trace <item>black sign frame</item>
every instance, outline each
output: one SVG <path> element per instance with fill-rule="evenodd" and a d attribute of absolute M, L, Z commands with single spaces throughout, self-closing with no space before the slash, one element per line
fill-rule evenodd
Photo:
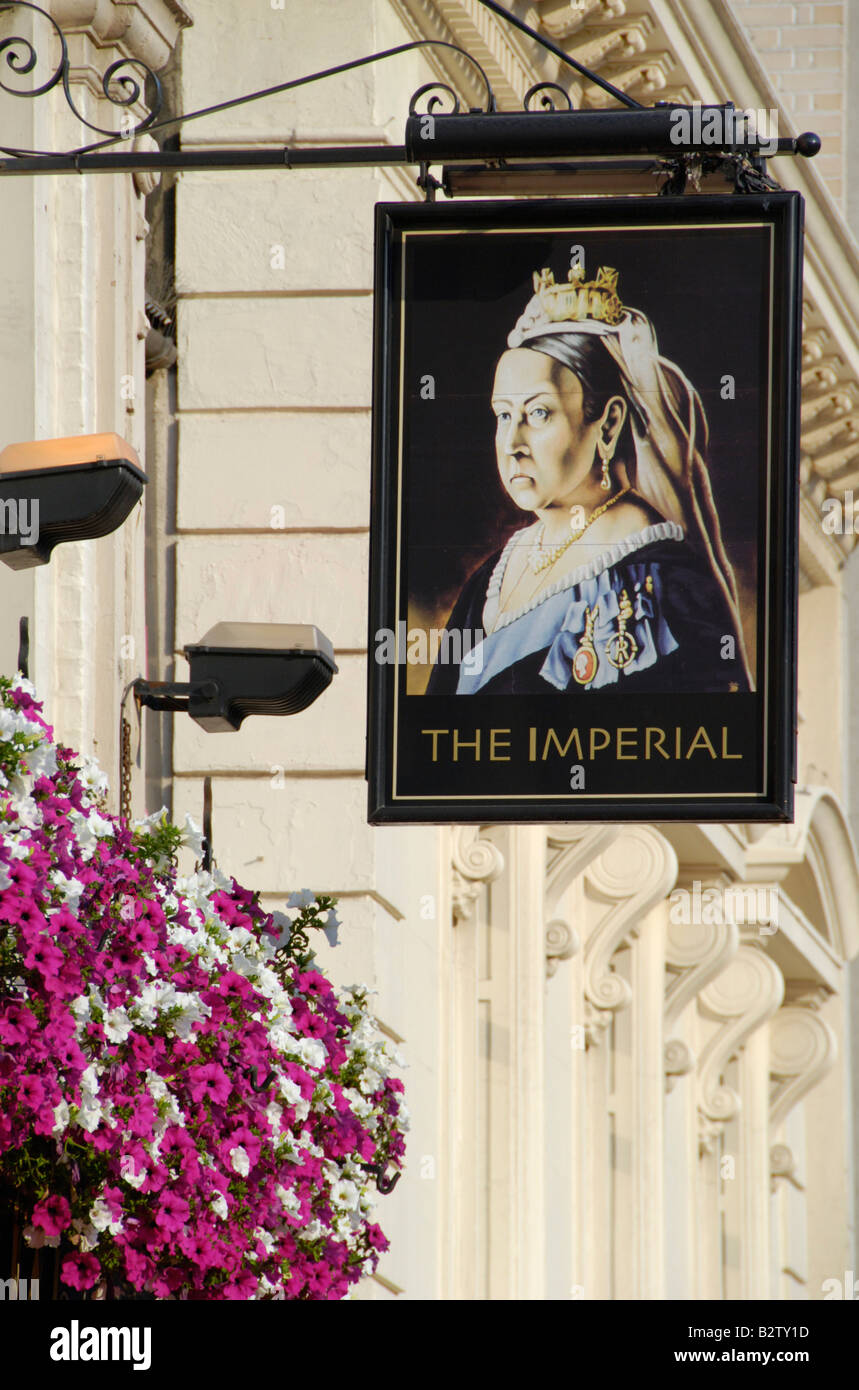
<path fill-rule="evenodd" d="M 803 203 L 800 194 L 780 191 L 767 194 L 377 205 L 376 237 L 372 503 L 370 549 L 367 773 L 370 823 L 677 821 L 791 821 L 796 770 L 796 661 L 798 580 L 799 424 Z M 426 556 L 435 555 L 435 575 L 463 563 L 462 512 L 476 507 L 470 456 L 480 457 L 480 479 L 493 455 L 491 422 L 467 429 L 468 453 L 450 420 L 479 420 L 471 364 L 484 341 L 488 366 L 506 347 L 498 337 L 498 305 L 514 303 L 509 288 L 518 273 L 518 313 L 528 298 L 520 267 L 548 265 L 546 250 L 570 243 L 585 244 L 586 288 L 602 263 L 619 267 L 619 297 L 626 306 L 625 280 L 636 280 L 658 337 L 660 352 L 672 361 L 654 305 L 681 303 L 676 279 L 685 258 L 690 321 L 675 313 L 676 338 L 693 358 L 712 339 L 725 354 L 694 386 L 712 404 L 751 340 L 765 369 L 756 379 L 736 377 L 734 399 L 754 415 L 759 468 L 724 467 L 721 485 L 731 499 L 754 477 L 755 501 L 734 510 L 755 520 L 738 522 L 736 553 L 754 554 L 754 634 L 748 688 L 649 691 L 636 697 L 612 690 L 600 700 L 596 689 L 535 693 L 408 694 L 412 643 L 410 571 L 427 573 Z M 736 337 L 725 331 L 725 301 L 736 293 Z M 656 294 L 657 264 L 664 244 L 664 295 Z M 459 538 L 445 551 L 443 537 L 449 521 Z M 709 303 L 714 333 L 701 333 Z M 749 427 L 732 442 L 749 446 Z"/>

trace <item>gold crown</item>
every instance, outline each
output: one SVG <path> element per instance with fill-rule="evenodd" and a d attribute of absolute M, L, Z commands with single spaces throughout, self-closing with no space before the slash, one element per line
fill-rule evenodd
<path fill-rule="evenodd" d="M 600 267 L 594 280 L 585 282 L 583 268 L 576 266 L 570 269 L 567 283 L 556 284 L 552 270 L 546 268 L 533 274 L 534 291 L 541 304 L 548 321 L 553 323 L 595 320 L 615 327 L 621 320 L 625 311 L 617 293 L 618 271 L 608 267 Z"/>

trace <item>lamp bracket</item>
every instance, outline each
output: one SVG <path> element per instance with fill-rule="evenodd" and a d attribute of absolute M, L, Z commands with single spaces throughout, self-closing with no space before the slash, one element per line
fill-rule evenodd
<path fill-rule="evenodd" d="M 419 183 L 429 201 L 438 187 L 428 166 L 481 162 L 498 174 L 509 159 L 547 160 L 593 156 L 621 159 L 643 155 L 668 161 L 672 191 L 696 180 L 698 166 L 714 160 L 732 169 L 737 193 L 778 186 L 763 172 L 764 160 L 774 154 L 814 156 L 822 143 L 815 133 L 765 140 L 738 132 L 731 103 L 703 108 L 723 115 L 722 138 L 679 142 L 671 121 L 678 105 L 646 107 L 586 67 L 495 0 L 478 0 L 484 7 L 525 34 L 579 75 L 614 97 L 621 109 L 575 110 L 568 89 L 558 81 L 537 83 L 525 94 L 522 112 L 500 112 L 486 71 L 470 52 L 443 39 L 422 39 L 389 48 L 194 111 L 160 119 L 164 96 L 157 76 L 137 59 L 123 58 L 107 67 L 101 85 L 106 100 L 127 109 L 121 132 L 110 132 L 86 120 L 75 107 L 71 92 L 68 44 L 56 20 L 32 0 L 0 0 L 0 16 L 20 10 L 43 17 L 60 43 L 61 60 L 48 78 L 28 92 L 0 82 L 0 91 L 33 99 L 61 85 L 67 102 L 85 126 L 108 138 L 64 152 L 49 152 L 0 146 L 0 174 L 115 172 L 373 167 L 419 165 Z M 462 112 L 455 90 L 440 80 L 422 85 L 411 97 L 403 145 L 292 147 L 241 149 L 132 149 L 132 136 L 161 131 L 423 48 L 453 50 L 475 67 L 484 90 L 482 107 Z M 17 75 L 31 73 L 39 64 L 34 42 L 20 35 L 0 39 L 0 63 Z M 128 109 L 140 99 L 145 87 L 150 109 L 143 119 L 132 124 Z M 122 70 L 136 67 L 142 81 Z"/>

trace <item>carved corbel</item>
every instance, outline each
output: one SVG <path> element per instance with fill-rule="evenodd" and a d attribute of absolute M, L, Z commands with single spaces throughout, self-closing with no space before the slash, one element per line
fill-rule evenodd
<path fill-rule="evenodd" d="M 497 878 L 504 869 L 504 859 L 499 849 L 491 841 L 480 838 L 480 829 L 474 826 L 460 826 L 454 828 L 451 861 L 451 881 L 454 924 L 472 917 L 475 903 L 483 886 Z"/>
<path fill-rule="evenodd" d="M 804 1191 L 804 1186 L 795 1174 L 796 1161 L 791 1149 L 786 1143 L 777 1143 L 770 1148 L 770 1165 L 771 1191 L 775 1192 L 777 1188 L 777 1180 L 781 1178 L 787 1180 L 799 1191 Z"/>
<path fill-rule="evenodd" d="M 770 1073 L 773 1084 L 770 1101 L 770 1124 L 774 1130 L 805 1094 L 812 1089 L 833 1064 L 837 1055 L 837 1043 L 834 1033 L 827 1023 L 808 1005 L 789 1004 L 778 1011 L 769 1023 L 770 1059 Z"/>
<path fill-rule="evenodd" d="M 553 914 L 560 898 L 570 885 L 585 869 L 617 839 L 621 832 L 621 826 L 603 825 L 596 826 L 575 824 L 553 827 L 547 835 L 548 857 L 545 896 L 547 914 Z"/>
<path fill-rule="evenodd" d="M 740 1106 L 740 1099 L 735 1090 L 724 1082 L 724 1073 L 730 1061 L 741 1049 L 748 1038 L 777 1011 L 784 997 L 784 979 L 777 965 L 760 947 L 743 944 L 726 968 L 699 993 L 699 1009 L 718 1024 L 702 1050 L 698 1070 L 699 1137 L 702 1152 L 710 1152 L 721 1127 L 736 1115 Z"/>
<path fill-rule="evenodd" d="M 584 985 L 587 1037 L 590 1044 L 598 1043 L 601 1032 L 608 1026 L 613 1012 L 628 1005 L 631 999 L 630 985 L 612 968 L 612 958 L 625 941 L 637 936 L 641 919 L 656 904 L 665 898 L 676 880 L 677 862 L 673 848 L 659 833 L 647 827 L 632 826 L 625 830 L 585 871 L 585 881 L 592 893 L 608 907 L 587 937 L 584 960 Z"/>
<path fill-rule="evenodd" d="M 569 959 L 578 953 L 581 944 L 577 933 L 568 923 L 558 917 L 547 923 L 545 940 L 546 962 L 546 973 L 548 978 L 554 976 L 560 961 Z"/>
<path fill-rule="evenodd" d="M 669 921 L 666 939 L 666 968 L 668 972 L 664 1005 L 666 1090 L 670 1091 L 677 1077 L 694 1069 L 696 1056 L 687 1043 L 671 1036 L 670 1031 L 686 1007 L 705 986 L 723 970 L 739 949 L 739 932 L 734 922 L 696 923 L 676 923 Z"/>

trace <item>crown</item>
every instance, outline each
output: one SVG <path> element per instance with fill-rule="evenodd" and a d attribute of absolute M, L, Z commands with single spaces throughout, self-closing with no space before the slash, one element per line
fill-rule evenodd
<path fill-rule="evenodd" d="M 535 295 L 543 309 L 546 321 L 551 323 L 591 321 L 603 322 L 615 327 L 623 317 L 624 309 L 617 293 L 618 271 L 608 267 L 600 267 L 593 281 L 584 281 L 584 270 L 578 265 L 569 270 L 567 283 L 556 284 L 552 270 L 544 268 L 541 272 L 534 272 L 533 281 Z"/>

